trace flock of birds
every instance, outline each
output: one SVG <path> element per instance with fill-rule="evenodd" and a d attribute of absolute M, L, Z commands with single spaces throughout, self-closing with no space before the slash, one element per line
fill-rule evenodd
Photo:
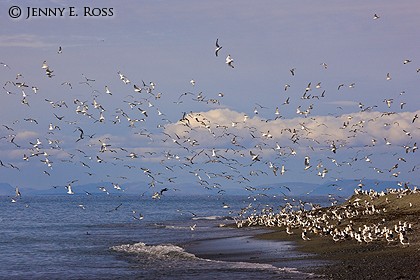
<path fill-rule="evenodd" d="M 339 181 L 342 170 L 346 168 L 357 172 L 358 168 L 371 168 L 377 174 L 384 174 L 385 178 L 401 178 L 408 172 L 416 172 L 418 166 L 407 158 L 417 151 L 418 113 L 402 112 L 405 104 L 403 93 L 383 100 L 383 111 L 379 112 L 380 104 L 368 106 L 359 101 L 359 113 L 330 115 L 328 120 L 336 122 L 340 136 L 334 139 L 328 131 L 335 128 L 328 128 L 321 118 L 311 115 L 313 109 L 329 95 L 320 82 L 303 87 L 301 96 L 289 95 L 291 84 L 284 85 L 284 101 L 272 107 L 255 103 L 251 114 L 233 113 L 223 106 L 224 92 L 207 95 L 201 91 L 195 92 L 196 82 L 193 78 L 188 86 L 193 90 L 180 93 L 167 112 L 158 108 L 164 104 L 163 99 L 168 99 L 155 82 L 134 81 L 121 71 L 115 71 L 120 84 L 98 84 L 95 78 L 81 74 L 79 81 L 65 81 L 45 59 L 40 65 L 40 70 L 44 71 L 47 82 L 60 86 L 65 95 L 55 95 L 57 99 L 43 98 L 42 94 L 49 90 L 26 81 L 24 73 L 17 73 L 13 66 L 2 62 L 1 76 L 15 75 L 3 83 L 1 99 L 8 99 L 20 112 L 17 116 L 27 115 L 10 123 L 2 123 L 0 129 L 0 148 L 6 151 L 13 150 L 6 159 L 0 157 L 0 171 L 12 176 L 19 176 L 27 164 L 43 169 L 39 176 L 57 176 L 65 178 L 61 186 L 55 186 L 70 195 L 84 191 L 74 187 L 74 183 L 99 178 L 103 183 L 98 190 L 109 194 L 109 190 L 124 191 L 124 185 L 141 176 L 147 180 L 148 186 L 143 194 L 150 193 L 151 199 L 159 199 L 171 191 L 179 191 L 179 184 L 185 182 L 188 175 L 200 187 L 220 195 L 224 194 L 230 185 L 240 185 L 255 199 L 261 196 L 268 196 L 263 192 L 271 188 L 260 188 L 253 185 L 254 178 L 267 175 L 267 181 L 276 181 L 290 170 L 286 162 L 301 157 L 303 177 L 313 175 Z M 365 146 L 354 148 L 348 143 L 356 138 L 363 139 L 371 123 L 381 123 L 384 129 L 406 137 L 404 145 L 394 145 L 389 138 L 379 139 L 373 136 Z M 372 164 L 372 154 L 389 146 L 393 148 L 395 162 L 386 168 L 380 168 Z M 296 108 L 296 119 L 285 119 L 280 111 L 294 103 L 300 103 Z M 205 112 L 188 111 L 183 104 L 198 104 L 216 109 Z M 68 166 L 76 167 L 79 172 L 78 178 L 67 178 L 72 174 L 65 171 Z M 215 43 L 214 55 L 219 58 L 223 50 L 218 38 Z M 232 71 L 236 70 L 232 56 L 228 53 L 225 63 Z M 336 154 L 352 151 L 348 160 L 338 160 Z M 286 197 L 292 186 L 285 186 L 277 190 Z M 410 114 L 410 122 L 400 120 L 401 113 Z M 65 50 L 60 46 L 56 55 L 65 56 Z M 363 177 L 354 181 L 359 187 L 363 187 Z M 343 82 L 337 86 L 337 91 L 343 91 L 346 86 Z M 328 71 L 328 64 L 324 62 L 319 64 L 323 70 Z M 298 75 L 295 67 L 289 71 L 292 77 Z M 170 117 L 178 107 L 180 112 L 176 118 Z M 14 202 L 22 195 L 17 187 Z M 38 112 L 36 107 L 42 108 L 39 117 L 31 114 Z M 350 83 L 347 88 L 354 89 L 356 83 Z M 75 92 L 87 92 L 81 98 Z M 130 141 L 122 141 L 120 135 L 124 135 Z M 412 60 L 406 59 L 403 64 L 411 64 Z M 384 80 L 391 80 L 389 72 Z M 400 185 L 411 185 L 402 180 Z M 37 106 L 31 106 L 36 98 Z"/>
<path fill-rule="evenodd" d="M 238 228 L 245 226 L 257 226 L 276 227 L 284 229 L 288 235 L 292 235 L 298 229 L 301 233 L 301 238 L 306 241 L 311 240 L 311 236 L 326 236 L 331 238 L 336 242 L 348 240 L 355 240 L 359 243 L 382 242 L 389 244 L 397 242 L 404 246 L 409 246 L 409 241 L 408 234 L 413 232 L 413 227 L 412 223 L 399 221 L 392 225 L 392 221 L 388 221 L 384 218 L 381 218 L 379 222 L 375 223 L 369 220 L 370 216 L 376 218 L 382 217 L 388 212 L 387 205 L 393 201 L 408 196 L 420 194 L 419 190 L 416 187 L 412 189 L 406 188 L 395 189 L 379 192 L 373 190 L 367 191 L 355 189 L 355 196 L 344 204 L 339 206 L 327 208 L 322 208 L 318 205 L 310 203 L 301 202 L 298 207 L 288 203 L 276 213 L 272 208 L 263 209 L 262 214 L 257 214 L 253 213 L 247 217 L 243 217 L 248 210 L 247 208 L 243 208 L 240 218 L 235 220 Z M 385 197 L 386 202 L 384 207 L 380 208 L 375 207 L 375 203 L 378 199 Z M 365 218 L 367 221 L 357 226 L 352 220 L 361 220 Z M 305 208 L 307 204 L 311 207 L 309 210 Z M 411 202 L 406 208 L 413 206 Z"/>

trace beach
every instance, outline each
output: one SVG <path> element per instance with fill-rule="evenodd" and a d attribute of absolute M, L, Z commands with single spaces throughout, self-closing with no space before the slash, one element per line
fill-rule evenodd
<path fill-rule="evenodd" d="M 359 242 L 355 240 L 346 240 L 334 241 L 331 236 L 324 236 L 312 234 L 308 234 L 309 240 L 302 240 L 300 229 L 294 229 L 292 234 L 287 234 L 283 227 L 256 227 L 270 230 L 262 233 L 258 232 L 251 237 L 239 239 L 235 238 L 203 241 L 194 248 L 194 253 L 199 257 L 227 261 L 241 261 L 263 263 L 268 263 L 280 268 L 291 267 L 304 274 L 299 274 L 296 279 L 411 279 L 420 279 L 420 229 L 419 225 L 420 213 L 420 192 L 408 195 L 400 197 L 396 194 L 371 200 L 369 196 L 354 196 L 341 205 L 332 207 L 336 208 L 365 199 L 385 211 L 367 216 L 352 217 L 351 222 L 354 228 L 375 224 L 379 222 L 386 226 L 405 223 L 411 224 L 411 228 L 407 236 L 408 244 L 404 245 L 396 239 L 391 242 L 380 240 L 375 240 L 371 242 Z M 274 253 L 277 247 L 283 248 L 279 256 Z M 345 225 L 350 220 L 342 219 L 341 224 Z M 246 230 L 250 227 L 246 227 L 238 230 Z"/>
<path fill-rule="evenodd" d="M 307 269 L 307 270 L 323 276 L 327 279 L 420 279 L 420 229 L 419 225 L 420 213 L 420 193 L 416 192 L 408 195 L 400 195 L 402 191 L 395 194 L 389 194 L 373 197 L 366 195 L 355 195 L 342 205 L 348 205 L 356 202 L 368 202 L 377 208 L 383 210 L 378 213 L 353 217 L 351 221 L 353 228 L 380 223 L 391 228 L 403 223 L 409 223 L 413 226 L 408 235 L 409 245 L 403 245 L 397 240 L 390 242 L 380 240 L 367 243 L 354 240 L 344 240 L 336 242 L 329 236 L 310 235 L 310 240 L 306 241 L 301 238 L 300 232 L 290 235 L 283 230 L 277 230 L 273 232 L 259 235 L 258 238 L 274 240 L 289 240 L 295 242 L 299 251 L 316 255 L 315 259 L 327 260 L 331 263 L 321 266 Z M 350 223 L 350 219 L 344 218 L 340 223 L 344 225 Z"/>
<path fill-rule="evenodd" d="M 334 242 L 332 239 L 323 237 L 314 237 L 309 241 L 302 240 L 299 235 L 289 235 L 282 231 L 274 231 L 274 232 L 262 234 L 255 237 L 259 238 L 273 240 L 287 240 L 296 244 L 296 250 L 305 253 L 313 254 L 306 257 L 307 260 L 313 260 L 318 263 L 321 259 L 325 261 L 319 266 L 312 266 L 302 270 L 319 275 L 321 279 L 420 279 L 420 248 L 418 243 L 405 247 L 403 247 L 397 244 L 391 245 L 379 243 L 359 244 L 356 242 Z"/>

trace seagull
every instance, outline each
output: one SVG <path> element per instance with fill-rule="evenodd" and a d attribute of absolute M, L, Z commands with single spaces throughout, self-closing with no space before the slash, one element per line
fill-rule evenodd
<path fill-rule="evenodd" d="M 60 46 L 59 45 L 58 52 L 56 53 L 61 54 L 62 52 L 62 47 Z"/>
<path fill-rule="evenodd" d="M 305 92 L 307 92 L 311 90 L 311 82 L 309 82 L 305 90 Z"/>
<path fill-rule="evenodd" d="M 258 154 L 254 154 L 251 150 L 249 153 L 250 153 L 252 160 L 253 161 L 260 161 L 259 156 Z"/>
<path fill-rule="evenodd" d="M 108 212 L 118 211 L 117 210 L 124 204 L 120 203 L 118 206 L 113 209 L 109 210 Z"/>
<path fill-rule="evenodd" d="M 379 16 L 375 13 L 373 17 L 374 20 L 378 19 L 381 17 Z"/>
<path fill-rule="evenodd" d="M 227 64 L 232 68 L 234 68 L 233 64 L 232 66 L 233 60 L 233 58 L 232 60 L 230 53 L 226 58 L 226 64 Z"/>
<path fill-rule="evenodd" d="M 67 85 L 71 88 L 69 89 L 72 89 L 72 86 L 70 82 L 64 82 L 60 85 Z"/>
<path fill-rule="evenodd" d="M 163 195 L 163 192 L 170 190 L 168 188 L 164 188 L 160 190 L 160 195 Z"/>
<path fill-rule="evenodd" d="M 305 229 L 303 230 L 301 235 L 302 239 L 306 241 L 311 240 L 308 236 L 307 238 L 307 230 Z"/>
<path fill-rule="evenodd" d="M 383 103 L 384 101 L 387 105 L 389 109 L 390 108 L 392 103 L 393 103 L 393 99 L 384 99 Z"/>
<path fill-rule="evenodd" d="M 68 194 L 73 195 L 74 193 L 72 189 L 71 185 L 70 183 L 67 187 L 66 185 L 67 192 Z"/>
<path fill-rule="evenodd" d="M 16 196 L 15 194 L 16 197 L 21 197 L 21 194 L 18 187 L 15 188 L 15 192 Z"/>
<path fill-rule="evenodd" d="M 10 66 L 5 63 L 1 62 L 0 61 L 0 65 L 1 65 L 10 69 L 11 69 Z"/>
<path fill-rule="evenodd" d="M 296 75 L 295 74 L 295 72 L 296 68 L 293 68 L 289 70 L 292 76 Z"/>
<path fill-rule="evenodd" d="M 216 47 L 215 52 L 216 58 L 218 55 L 218 53 L 222 48 L 223 47 L 218 44 L 218 37 L 216 40 Z"/>
<path fill-rule="evenodd" d="M 284 174 L 286 170 L 285 171 L 285 167 L 286 166 L 282 165 L 280 174 L 283 175 Z"/>
<path fill-rule="evenodd" d="M 309 169 L 311 166 L 310 167 L 310 163 L 309 160 L 310 162 L 310 157 L 308 156 L 306 156 L 304 160 L 305 168 L 305 170 Z"/>
<path fill-rule="evenodd" d="M 47 64 L 47 61 L 43 61 L 42 66 L 41 68 L 44 69 L 48 69 L 49 68 Z"/>
<path fill-rule="evenodd" d="M 134 219 L 139 220 L 143 220 L 144 219 L 144 215 L 140 213 L 139 212 L 139 216 L 138 217 L 134 216 L 135 213 L 136 215 L 136 211 L 135 210 L 131 211 L 133 212 L 133 217 Z"/>
<path fill-rule="evenodd" d="M 143 89 L 137 86 L 138 85 L 133 85 L 134 89 L 134 91 L 140 93 L 142 90 Z"/>
<path fill-rule="evenodd" d="M 111 91 L 109 90 L 108 86 L 105 86 L 105 93 L 110 94 L 108 95 L 112 95 Z"/>

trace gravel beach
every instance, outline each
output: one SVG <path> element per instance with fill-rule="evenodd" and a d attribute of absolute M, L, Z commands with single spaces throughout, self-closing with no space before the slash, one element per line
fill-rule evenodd
<path fill-rule="evenodd" d="M 380 241 L 365 242 L 361 243 L 354 240 L 344 240 L 336 242 L 329 236 L 309 235 L 310 240 L 306 241 L 301 238 L 301 232 L 297 230 L 291 235 L 287 234 L 284 229 L 278 228 L 269 233 L 259 234 L 257 238 L 272 240 L 292 241 L 297 245 L 296 249 L 301 252 L 313 254 L 311 258 L 318 261 L 323 260 L 327 261 L 323 266 L 312 266 L 304 270 L 321 275 L 325 279 L 403 279 L 420 279 L 420 194 L 418 192 L 407 196 L 399 197 L 392 195 L 372 200 L 369 196 L 354 196 L 345 203 L 352 203 L 356 200 L 363 201 L 370 201 L 379 209 L 386 209 L 382 213 L 366 216 L 354 217 L 350 220 L 354 227 L 373 224 L 380 222 L 389 227 L 393 225 L 405 222 L 412 224 L 412 228 L 407 236 L 410 245 L 403 245 L 397 240 L 392 242 Z M 340 223 L 345 224 L 349 223 L 350 219 L 345 219 Z"/>

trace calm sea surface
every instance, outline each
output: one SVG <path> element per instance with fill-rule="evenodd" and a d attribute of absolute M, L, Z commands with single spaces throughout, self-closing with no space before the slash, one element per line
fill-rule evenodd
<path fill-rule="evenodd" d="M 93 195 L 39 195 L 22 197 L 12 204 L 10 197 L 0 196 L 0 279 L 221 279 L 225 277 L 232 279 L 300 279 L 308 276 L 299 273 L 294 267 L 299 267 L 299 253 L 294 252 L 290 243 L 255 240 L 249 238 L 256 229 L 241 229 L 222 227 L 218 225 L 232 223 L 239 210 L 250 203 L 246 197 L 232 196 L 224 196 L 220 198 L 202 196 L 176 197 L 164 196 L 159 201 L 144 197 L 127 195 Z M 211 260 L 198 256 L 217 253 L 218 248 L 231 250 L 237 256 L 221 260 Z M 268 263 L 256 263 L 258 256 L 252 261 L 244 261 L 238 258 L 238 252 L 268 256 L 273 260 Z M 257 202 L 263 204 L 273 202 L 268 200 Z M 290 261 L 296 255 L 297 262 Z"/>

